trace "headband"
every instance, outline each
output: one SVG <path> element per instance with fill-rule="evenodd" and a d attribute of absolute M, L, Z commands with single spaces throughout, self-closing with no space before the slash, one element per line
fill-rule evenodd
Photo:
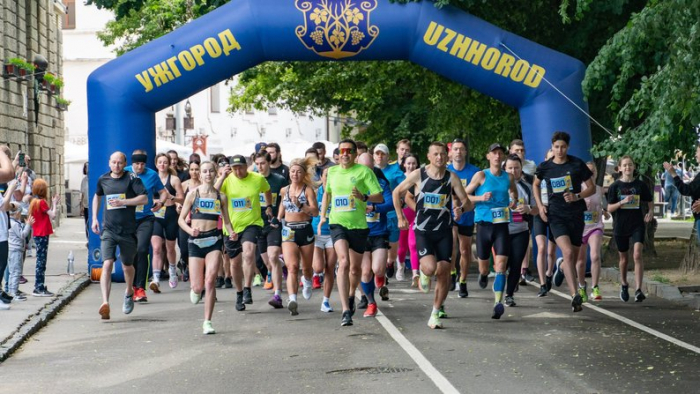
<path fill-rule="evenodd" d="M 133 164 L 134 163 L 146 163 L 148 158 L 146 154 L 133 154 L 131 158 Z"/>

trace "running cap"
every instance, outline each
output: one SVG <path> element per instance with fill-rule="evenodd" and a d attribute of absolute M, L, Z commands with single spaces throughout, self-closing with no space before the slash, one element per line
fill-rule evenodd
<path fill-rule="evenodd" d="M 374 150 L 375 152 L 380 151 L 386 154 L 387 155 L 389 155 L 389 150 L 387 146 L 387 145 L 382 143 L 375 146 Z"/>
<path fill-rule="evenodd" d="M 497 149 L 501 149 L 505 154 L 506 150 L 501 144 L 497 143 L 494 143 L 489 146 L 489 152 L 492 152 Z"/>
<path fill-rule="evenodd" d="M 265 149 L 266 148 L 268 144 L 265 142 L 260 142 L 255 144 L 255 153 L 257 153 L 261 150 Z"/>
<path fill-rule="evenodd" d="M 235 155 L 230 158 L 230 165 L 233 166 L 247 166 L 247 163 L 245 157 L 241 155 Z"/>

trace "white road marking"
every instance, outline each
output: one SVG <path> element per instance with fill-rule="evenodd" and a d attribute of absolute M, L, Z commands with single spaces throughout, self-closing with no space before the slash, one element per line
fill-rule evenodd
<path fill-rule="evenodd" d="M 459 394 L 459 392 L 430 362 L 396 327 L 388 318 L 378 311 L 376 318 L 393 339 L 397 342 L 402 349 L 409 355 L 425 374 L 429 377 L 442 393 L 454 393 Z"/>
<path fill-rule="evenodd" d="M 53 239 L 49 242 L 52 244 L 83 244 L 83 245 L 88 241 L 84 240 L 80 241 L 70 240 L 57 240 Z"/>
<path fill-rule="evenodd" d="M 696 353 L 700 355 L 700 348 L 687 343 L 648 327 L 644 325 L 622 316 L 597 306 L 593 305 L 589 301 L 589 303 L 584 304 L 584 309 L 589 308 L 593 310 L 631 326 L 656 337 L 667 341 L 671 343 Z M 571 300 L 571 297 L 559 291 L 553 289 L 549 291 L 567 300 Z"/>

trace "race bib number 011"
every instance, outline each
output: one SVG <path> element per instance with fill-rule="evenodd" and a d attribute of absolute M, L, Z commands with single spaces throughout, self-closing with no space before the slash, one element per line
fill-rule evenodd
<path fill-rule="evenodd" d="M 572 183 L 570 175 L 566 175 L 566 176 L 558 178 L 552 178 L 550 181 L 551 186 L 554 193 L 563 193 L 572 189 Z"/>
<path fill-rule="evenodd" d="M 107 210 L 122 209 L 126 209 L 126 206 L 113 206 L 112 203 L 113 200 L 122 200 L 126 199 L 126 198 L 125 194 L 109 194 L 111 195 L 106 195 Z"/>
<path fill-rule="evenodd" d="M 506 223 L 510 223 L 511 219 L 510 209 L 506 207 L 501 208 L 491 208 L 492 218 L 492 223 L 497 224 Z"/>
<path fill-rule="evenodd" d="M 429 193 L 425 193 L 424 198 L 423 207 L 426 209 L 444 209 L 446 205 L 446 195 L 442 194 Z"/>
<path fill-rule="evenodd" d="M 236 199 L 231 199 L 231 207 L 232 211 L 237 212 L 243 212 L 252 210 L 252 203 L 250 199 L 251 198 L 234 198 Z"/>
<path fill-rule="evenodd" d="M 337 212 L 351 212 L 356 210 L 355 198 L 351 195 L 346 195 L 344 196 L 337 196 L 333 197 L 333 209 Z"/>
<path fill-rule="evenodd" d="M 621 209 L 639 209 L 640 207 L 640 196 L 638 195 L 629 195 L 632 197 L 631 201 L 621 206 Z M 621 195 L 621 200 L 625 198 L 629 196 L 625 195 Z"/>

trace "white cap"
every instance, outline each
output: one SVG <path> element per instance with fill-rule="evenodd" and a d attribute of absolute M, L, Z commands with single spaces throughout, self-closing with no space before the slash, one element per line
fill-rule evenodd
<path fill-rule="evenodd" d="M 375 145 L 374 152 L 380 151 L 386 154 L 387 155 L 389 155 L 389 150 L 387 146 L 387 145 L 382 143 L 382 144 Z"/>

